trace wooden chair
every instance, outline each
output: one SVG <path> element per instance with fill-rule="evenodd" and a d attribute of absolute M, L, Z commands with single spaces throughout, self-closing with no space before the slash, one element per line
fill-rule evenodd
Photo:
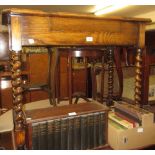
<path fill-rule="evenodd" d="M 85 80 L 87 84 L 88 75 L 87 72 L 87 68 L 89 67 L 91 68 L 92 84 L 92 98 L 95 99 L 96 99 L 96 93 L 95 88 L 96 84 L 95 68 L 95 64 L 97 63 L 97 59 L 101 59 L 102 76 L 103 74 L 103 69 L 104 55 L 104 51 L 95 49 L 79 49 L 81 50 L 75 49 L 71 49 L 69 52 L 69 85 L 69 104 L 72 104 L 72 98 L 74 97 L 76 98 L 75 103 L 77 103 L 79 98 L 82 98 L 88 102 L 89 102 L 89 99 L 87 99 L 86 94 L 86 92 L 74 92 L 73 94 L 73 69 L 74 71 L 73 64 L 73 58 L 82 58 L 83 60 L 83 67 L 85 70 L 86 75 L 84 80 Z M 101 84 L 102 86 L 103 84 L 103 79 L 102 77 Z M 103 88 L 100 93 L 103 94 Z M 102 101 L 102 95 L 101 96 L 101 103 Z M 89 64 L 90 66 L 87 65 Z"/>

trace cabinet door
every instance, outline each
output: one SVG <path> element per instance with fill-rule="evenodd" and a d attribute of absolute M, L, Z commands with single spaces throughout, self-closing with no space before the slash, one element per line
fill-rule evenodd
<path fill-rule="evenodd" d="M 48 69 L 48 54 L 46 53 L 42 53 L 38 54 L 29 54 L 29 75 L 30 83 L 33 84 L 43 83 L 47 83 Z"/>

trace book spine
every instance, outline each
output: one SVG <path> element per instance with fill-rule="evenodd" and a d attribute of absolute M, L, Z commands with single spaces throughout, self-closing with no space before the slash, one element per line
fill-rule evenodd
<path fill-rule="evenodd" d="M 62 118 L 61 121 L 61 140 L 60 138 L 61 144 L 61 150 L 66 150 L 67 149 L 67 145 L 68 141 L 67 143 L 68 128 L 67 129 L 68 126 L 67 121 L 68 123 L 68 119 L 66 118 Z"/>
<path fill-rule="evenodd" d="M 74 150 L 80 150 L 81 148 L 81 138 L 80 133 L 81 135 L 80 124 L 80 116 L 76 116 L 74 119 Z"/>
<path fill-rule="evenodd" d="M 88 124 L 87 122 L 88 126 L 87 130 L 88 132 L 87 131 L 88 135 L 88 149 L 94 148 L 94 118 L 93 113 L 92 113 L 88 115 L 87 120 Z"/>
<path fill-rule="evenodd" d="M 48 132 L 47 143 L 48 141 L 48 150 L 52 149 L 53 151 L 54 147 L 54 128 L 55 130 L 54 125 L 54 120 L 49 120 L 47 124 L 48 124 L 47 128 Z"/>
<path fill-rule="evenodd" d="M 81 150 L 87 149 L 87 136 L 88 138 L 87 133 L 87 115 L 82 115 L 81 118 Z"/>
<path fill-rule="evenodd" d="M 61 134 L 60 136 L 61 132 L 61 126 L 60 122 L 61 124 L 60 119 L 56 119 L 55 121 L 54 119 L 54 149 L 56 150 L 60 150 L 61 146 L 61 140 L 60 142 L 61 138 Z"/>
<path fill-rule="evenodd" d="M 47 142 L 47 122 L 46 121 L 44 122 L 40 122 L 39 125 L 39 149 L 42 150 L 47 150 L 48 147 Z"/>
<path fill-rule="evenodd" d="M 69 117 L 68 120 L 68 148 L 66 149 L 70 150 L 74 149 L 74 117 Z"/>
<path fill-rule="evenodd" d="M 94 113 L 94 147 L 100 146 L 99 145 L 99 113 Z"/>
<path fill-rule="evenodd" d="M 105 144 L 106 142 L 106 133 L 107 135 L 106 130 L 106 124 L 105 120 L 106 122 L 105 117 L 105 112 L 100 112 L 99 119 L 99 146 L 101 146 Z"/>
<path fill-rule="evenodd" d="M 39 123 L 33 123 L 32 126 L 32 134 L 33 132 L 32 137 L 32 150 L 38 150 L 39 148 L 39 142 L 38 144 L 39 140 L 38 137 L 39 139 L 38 127 L 39 129 Z"/>

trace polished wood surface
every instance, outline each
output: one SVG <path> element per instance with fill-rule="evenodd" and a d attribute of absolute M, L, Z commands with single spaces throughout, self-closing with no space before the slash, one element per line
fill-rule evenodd
<path fill-rule="evenodd" d="M 89 102 L 91 103 L 86 102 L 88 103 L 83 103 L 68 105 L 60 106 L 51 108 L 37 109 L 33 110 L 25 111 L 26 119 L 27 117 L 27 123 L 30 123 L 40 121 L 51 119 L 57 119 L 55 118 L 65 117 L 69 115 L 69 113 L 74 112 L 78 115 L 80 114 L 81 115 L 87 113 L 103 111 L 108 111 L 108 108 L 101 104 L 97 103 Z"/>
<path fill-rule="evenodd" d="M 123 18 L 112 18 L 98 17 L 90 15 L 80 15 L 63 13 L 54 13 L 48 14 L 44 12 L 40 12 L 29 10 L 23 10 L 13 9 L 8 10 L 3 10 L 3 17 L 8 17 L 8 20 L 3 20 L 3 24 L 9 23 L 13 21 L 13 24 L 11 29 L 14 34 L 15 34 L 16 38 L 12 37 L 12 41 L 17 39 L 19 36 L 18 42 L 15 43 L 16 45 L 21 43 L 20 40 L 22 41 L 22 45 L 127 45 L 129 46 L 137 44 L 140 46 L 144 46 L 144 36 L 145 24 L 150 22 L 150 19 Z M 19 33 L 17 35 L 14 32 L 14 23 L 16 23 L 16 28 L 19 29 Z M 91 37 L 94 39 L 91 41 L 86 41 L 86 37 Z M 29 39 L 33 39 L 35 43 L 31 44 L 29 43 Z"/>

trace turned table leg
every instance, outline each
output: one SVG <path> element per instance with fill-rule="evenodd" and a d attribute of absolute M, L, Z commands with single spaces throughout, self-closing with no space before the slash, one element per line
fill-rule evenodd
<path fill-rule="evenodd" d="M 113 72 L 114 74 L 113 65 L 113 48 L 109 48 L 108 51 L 108 95 L 107 106 L 111 106 L 113 103 L 113 98 L 112 100 L 113 96 Z"/>
<path fill-rule="evenodd" d="M 22 110 L 23 104 L 23 93 L 22 95 L 23 90 L 22 85 L 21 68 L 21 59 L 20 52 L 11 51 L 11 63 L 12 81 L 12 90 L 13 98 L 14 110 L 15 134 L 15 138 L 17 149 L 24 149 L 25 139 L 25 134 L 24 119 L 24 115 Z"/>
<path fill-rule="evenodd" d="M 136 63 L 136 70 L 135 85 L 135 97 L 134 95 L 135 99 L 135 104 L 139 106 L 141 106 L 141 102 L 142 88 L 142 50 L 140 49 L 137 50 Z"/>

